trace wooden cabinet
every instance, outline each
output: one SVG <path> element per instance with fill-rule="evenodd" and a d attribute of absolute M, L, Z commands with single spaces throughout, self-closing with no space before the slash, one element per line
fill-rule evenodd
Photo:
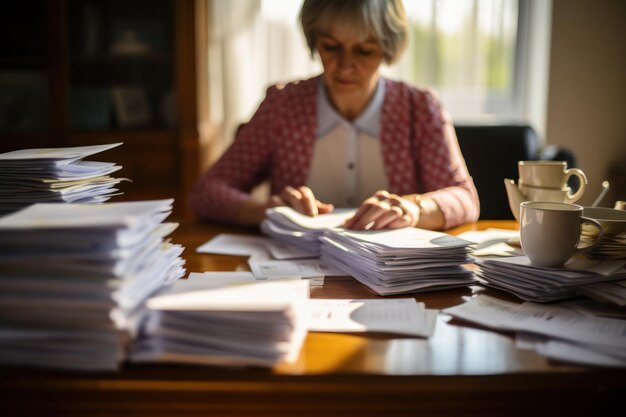
<path fill-rule="evenodd" d="M 187 194 L 200 169 L 200 159 L 203 151 L 198 126 L 202 116 L 197 95 L 199 72 L 197 68 L 197 22 L 203 22 L 196 12 L 204 13 L 203 2 L 191 0 L 23 0 L 6 4 L 0 20 L 0 152 L 31 147 L 76 146 L 124 141 L 123 146 L 99 155 L 92 159 L 116 162 L 125 167 L 118 175 L 134 181 L 121 186 L 124 195 L 115 199 L 126 200 L 175 197 L 176 216 L 187 217 Z"/>

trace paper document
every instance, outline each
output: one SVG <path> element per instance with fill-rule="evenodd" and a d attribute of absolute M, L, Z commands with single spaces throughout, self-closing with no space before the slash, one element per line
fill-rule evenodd
<path fill-rule="evenodd" d="M 239 256 L 260 256 L 271 257 L 275 259 L 295 259 L 316 257 L 316 255 L 310 253 L 290 246 L 266 237 L 245 235 L 227 234 L 219 234 L 196 249 L 196 253 L 208 253 Z"/>
<path fill-rule="evenodd" d="M 561 268 L 552 268 L 540 267 L 533 264 L 524 256 L 477 259 L 476 277 L 486 285 L 510 292 L 527 301 L 545 302 L 578 297 L 584 291 L 587 286 L 593 287 L 604 282 L 623 280 L 626 276 L 626 260 L 590 260 L 582 254 L 577 254 Z M 619 294 L 619 292 L 609 290 L 609 293 Z M 619 303 L 618 297 L 613 296 L 614 300 Z M 613 286 L 603 286 L 608 289 Z"/>
<path fill-rule="evenodd" d="M 338 276 L 344 276 L 347 274 L 325 264 L 319 259 L 307 259 L 287 261 L 285 260 L 256 260 L 252 257 L 248 262 L 253 274 L 257 277 L 271 277 L 278 276 L 299 275 L 304 278 L 309 277 Z"/>
<path fill-rule="evenodd" d="M 516 304 L 484 295 L 480 295 L 465 303 L 443 311 L 455 317 L 497 329 L 534 333 L 578 343 L 603 348 L 626 348 L 626 321 L 616 319 L 582 316 L 575 312 L 565 310 L 556 306 L 531 303 Z"/>
<path fill-rule="evenodd" d="M 480 246 L 485 246 L 497 242 L 502 242 L 511 239 L 519 238 L 519 230 L 500 229 L 494 228 L 490 228 L 480 231 L 469 231 L 456 235 L 461 238 L 475 243 Z"/>
<path fill-rule="evenodd" d="M 304 325 L 303 307 L 309 293 L 308 283 L 298 280 L 285 280 L 217 288 L 196 288 L 204 281 L 177 282 L 164 293 L 147 301 L 151 310 L 142 337 L 133 344 L 132 360 L 140 362 L 169 362 L 220 365 L 241 365 L 272 366 L 281 361 L 293 362 L 296 358 L 306 335 L 306 329 Z"/>
<path fill-rule="evenodd" d="M 18 150 L 0 154 L 0 160 L 17 160 L 28 159 L 26 160 L 38 159 L 55 160 L 78 159 L 86 157 L 121 145 L 123 143 L 114 143 L 112 144 L 61 148 L 46 148 L 26 149 Z"/>
<path fill-rule="evenodd" d="M 123 168 L 114 163 L 94 161 L 81 161 L 82 158 L 119 146 L 121 142 L 115 144 L 62 148 L 23 149 L 0 154 L 0 215 L 15 212 L 37 203 L 79 203 L 99 204 L 121 194 L 117 186 L 121 181 L 130 181 L 125 178 L 114 178 L 109 175 Z"/>
<path fill-rule="evenodd" d="M 212 271 L 213 272 L 195 273 L 191 273 L 187 279 L 188 282 L 200 282 L 207 288 L 211 286 L 217 287 L 238 285 L 260 281 L 282 280 L 289 279 L 303 279 L 300 275 L 290 276 L 256 277 L 255 277 L 253 273 L 248 271 L 222 271 L 218 272 Z M 323 286 L 324 281 L 324 277 L 306 277 L 311 286 Z"/>
<path fill-rule="evenodd" d="M 616 351 L 609 353 L 604 353 L 596 350 L 592 350 L 583 345 L 580 345 L 561 340 L 557 340 L 542 336 L 534 335 L 526 333 L 518 333 L 516 336 L 516 348 L 535 351 L 540 354 L 551 359 L 583 364 L 597 366 L 620 367 L 626 367 L 626 350 Z"/>
<path fill-rule="evenodd" d="M 271 240 L 265 237 L 229 234 L 219 234 L 196 249 L 196 253 L 208 253 L 241 256 L 249 256 L 257 254 L 268 254 L 267 245 Z"/>
<path fill-rule="evenodd" d="M 352 231 L 340 229 L 327 230 L 321 240 L 321 252 L 323 261 L 353 277 L 379 295 L 388 295 L 447 288 L 469 285 L 475 282 L 472 273 L 461 265 L 473 261 L 468 255 L 470 242 L 443 233 L 408 227 L 401 229 L 378 231 Z"/>
<path fill-rule="evenodd" d="M 307 229 L 316 230 L 340 227 L 346 220 L 354 215 L 355 210 L 337 210 L 331 213 L 314 216 L 309 216 L 298 212 L 289 207 L 283 206 L 270 209 L 266 212 L 269 219 L 277 223 L 294 229 L 307 230 Z"/>
<path fill-rule="evenodd" d="M 310 216 L 304 215 L 288 207 L 277 207 L 266 210 L 266 218 L 261 224 L 261 231 L 275 240 L 281 242 L 289 248 L 296 248 L 300 251 L 316 257 L 320 254 L 320 246 L 319 237 L 329 228 L 341 227 L 347 219 L 354 214 L 355 210 L 336 210 L 331 213 L 314 216 Z M 274 253 L 274 257 L 287 260 L 287 256 L 280 256 Z"/>
<path fill-rule="evenodd" d="M 2 217 L 0 223 L 0 364 L 22 365 L 77 370 L 116 370 L 125 357 L 129 341 L 143 331 L 139 329 L 144 323 L 145 302 L 150 296 L 172 284 L 185 274 L 182 246 L 170 243 L 167 237 L 176 227 L 176 223 L 162 223 L 172 209 L 173 199 L 100 205 L 36 204 L 20 212 Z"/>
<path fill-rule="evenodd" d="M 334 299 L 314 299 L 308 300 L 308 319 L 307 326 L 309 331 L 336 332 L 378 332 L 391 333 L 412 336 L 429 337 L 433 333 L 438 311 L 425 309 L 424 303 L 419 303 L 413 298 L 405 299 L 350 299 L 346 300 Z"/>
<path fill-rule="evenodd" d="M 157 310 L 184 310 L 219 311 L 281 311 L 292 306 L 294 302 L 308 298 L 308 284 L 296 280 L 278 280 L 271 282 L 254 283 L 240 286 L 219 288 L 209 288 L 205 290 L 179 291 L 178 286 L 187 287 L 183 280 L 176 282 L 168 293 L 149 299 L 147 304 L 149 308 Z"/>
<path fill-rule="evenodd" d="M 135 225 L 146 217 L 153 216 L 158 217 L 159 214 L 171 211 L 174 200 L 170 199 L 117 203 L 111 203 L 104 205 L 85 204 L 81 205 L 45 204 L 35 204 L 21 211 L 0 218 L 0 229 L 5 230 L 18 229 L 25 230 L 33 228 L 43 229 L 74 228 L 84 227 L 88 228 L 99 227 L 127 227 Z"/>

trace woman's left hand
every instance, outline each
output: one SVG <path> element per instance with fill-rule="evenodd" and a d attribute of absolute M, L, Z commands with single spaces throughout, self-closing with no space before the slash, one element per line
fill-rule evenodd
<path fill-rule="evenodd" d="M 370 230 L 393 229 L 408 227 L 413 227 L 418 224 L 420 216 L 420 208 L 416 203 L 395 194 L 391 194 L 386 191 L 378 191 L 371 197 L 365 200 L 352 218 L 348 219 L 344 225 L 345 228 L 356 230 Z"/>

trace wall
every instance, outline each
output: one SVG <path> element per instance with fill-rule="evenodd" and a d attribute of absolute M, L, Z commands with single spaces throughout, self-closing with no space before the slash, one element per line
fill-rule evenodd
<path fill-rule="evenodd" d="M 578 165 L 587 175 L 589 182 L 585 196 L 579 202 L 584 205 L 592 203 L 600 191 L 602 181 L 608 178 L 610 166 L 617 164 L 626 165 L 626 0 L 553 0 L 552 32 L 546 132 L 546 143 L 567 146 L 576 153 Z M 603 205 L 612 205 L 615 198 L 626 200 L 626 195 L 613 195 L 613 200 L 606 199 Z"/>

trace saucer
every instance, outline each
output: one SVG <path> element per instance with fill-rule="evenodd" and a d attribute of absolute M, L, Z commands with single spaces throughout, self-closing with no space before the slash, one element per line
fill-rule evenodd
<path fill-rule="evenodd" d="M 602 207 L 584 207 L 583 216 L 596 220 L 600 223 L 606 235 L 614 235 L 622 233 L 626 233 L 626 211 Z"/>

